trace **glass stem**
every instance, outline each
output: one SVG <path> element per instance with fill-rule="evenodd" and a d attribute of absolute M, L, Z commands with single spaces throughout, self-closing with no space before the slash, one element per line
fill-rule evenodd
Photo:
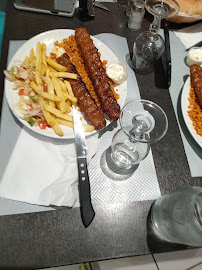
<path fill-rule="evenodd" d="M 160 28 L 161 20 L 159 17 L 155 16 L 153 21 L 150 25 L 150 38 L 155 39 L 153 40 L 157 40 L 159 38 L 158 36 L 158 32 Z"/>

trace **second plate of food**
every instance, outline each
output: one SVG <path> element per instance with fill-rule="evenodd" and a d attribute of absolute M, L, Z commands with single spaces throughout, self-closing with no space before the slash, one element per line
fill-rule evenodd
<path fill-rule="evenodd" d="M 190 110 L 189 105 L 190 107 L 190 90 L 191 88 L 190 77 L 188 77 L 185 83 L 182 91 L 181 100 L 181 105 L 183 117 L 187 127 L 190 132 L 192 136 L 201 148 L 202 148 L 202 136 L 199 135 L 195 129 L 193 125 L 193 121 L 190 118 L 188 112 Z"/>

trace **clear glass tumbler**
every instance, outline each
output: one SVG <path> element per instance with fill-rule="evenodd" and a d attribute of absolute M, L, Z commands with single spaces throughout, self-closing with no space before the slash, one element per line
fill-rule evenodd
<path fill-rule="evenodd" d="M 176 243 L 193 246 L 202 246 L 202 187 L 187 187 L 174 192 L 167 195 L 163 196 L 156 201 L 152 207 L 151 211 L 151 215 L 152 227 L 157 236 L 161 237 L 160 238 L 169 242 Z"/>
<path fill-rule="evenodd" d="M 111 149 L 111 158 L 113 162 L 118 168 L 128 170 L 134 167 L 139 163 L 146 157 L 148 153 L 150 148 L 150 144 L 158 141 L 165 135 L 168 127 L 168 123 L 167 118 L 164 112 L 158 105 L 153 102 L 145 100 L 134 100 L 127 103 L 123 108 L 120 114 L 119 122 L 121 127 L 114 136 L 112 140 Z"/>
<path fill-rule="evenodd" d="M 121 129 L 117 131 L 117 132 L 114 136 L 111 146 L 111 158 L 114 164 L 119 168 L 126 170 L 128 170 L 132 168 L 146 157 L 148 153 L 150 148 L 150 144 L 147 143 L 135 142 L 127 135 L 126 135 L 122 129 Z"/>
<path fill-rule="evenodd" d="M 131 2 L 130 13 L 128 23 L 128 28 L 132 31 L 137 31 L 141 28 L 143 19 L 144 18 L 145 10 L 144 1 L 142 0 L 134 0 Z"/>

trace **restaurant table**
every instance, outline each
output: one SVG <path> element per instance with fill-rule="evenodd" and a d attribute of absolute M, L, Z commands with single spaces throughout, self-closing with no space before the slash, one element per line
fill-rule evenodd
<path fill-rule="evenodd" d="M 33 269 L 73 264 L 83 262 L 109 259 L 130 256 L 164 252 L 189 248 L 183 245 L 173 244 L 162 241 L 155 236 L 150 228 L 150 207 L 154 201 L 140 201 L 131 203 L 102 205 L 94 205 L 96 215 L 94 221 L 88 228 L 84 228 L 80 216 L 79 208 L 64 208 L 52 211 L 0 216 L 0 269 Z M 6 18 L 2 46 L 0 76 L 0 108 L 2 103 L 4 84 L 3 70 L 6 69 L 9 44 L 9 40 L 26 40 L 42 32 L 53 29 L 74 29 L 78 27 L 86 27 L 91 35 L 103 33 L 112 33 L 126 38 L 131 53 L 135 38 L 139 32 L 132 32 L 127 27 L 127 18 L 125 14 L 125 2 L 111 3 L 105 3 L 110 12 L 97 8 L 95 18 L 89 21 L 80 21 L 76 13 L 72 18 L 62 17 L 16 10 L 13 6 L 13 1 L 7 1 Z M 153 101 L 163 108 L 168 118 L 169 128 L 164 138 L 158 143 L 152 145 L 153 158 L 161 193 L 163 195 L 185 186 L 202 186 L 202 179 L 191 177 L 183 145 L 168 89 L 155 88 L 154 73 L 146 75 L 136 75 L 139 87 L 141 98 Z M 141 31 L 148 29 L 152 16 L 146 12 Z M 185 25 L 168 24 L 179 29 Z"/>

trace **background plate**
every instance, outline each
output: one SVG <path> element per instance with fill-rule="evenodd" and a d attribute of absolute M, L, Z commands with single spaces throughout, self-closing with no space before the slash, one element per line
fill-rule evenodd
<path fill-rule="evenodd" d="M 190 80 L 190 76 L 189 76 L 186 81 L 185 83 L 182 91 L 181 102 L 182 113 L 186 124 L 188 129 L 195 140 L 199 145 L 202 149 L 202 137 L 196 133 L 196 131 L 193 126 L 192 121 L 188 115 L 188 110 L 189 102 L 188 97 L 189 99 L 190 86 L 191 88 Z"/>
<path fill-rule="evenodd" d="M 56 29 L 58 30 L 53 30 L 45 32 L 35 36 L 23 44 L 15 54 L 11 60 L 7 68 L 9 69 L 15 64 L 24 61 L 25 57 L 29 55 L 31 48 L 33 48 L 35 52 L 36 43 L 38 42 L 45 43 L 47 48 L 47 53 L 48 57 L 51 51 L 55 51 L 54 42 L 58 40 L 59 41 L 70 36 L 76 32 L 74 30 L 66 29 Z M 20 118 L 15 111 L 14 108 L 19 98 L 18 91 L 13 90 L 13 83 L 5 79 L 5 92 L 8 103 L 11 110 L 21 123 L 26 126 L 31 130 L 45 136 L 61 139 L 69 139 L 74 138 L 74 134 L 72 129 L 64 126 L 61 126 L 64 133 L 64 137 L 60 137 L 55 134 L 52 128 L 47 128 L 44 130 L 42 130 L 38 127 L 32 127 L 24 120 Z M 91 37 L 95 45 L 101 54 L 101 60 L 107 60 L 109 63 L 117 59 L 116 55 L 103 43 L 94 37 Z M 126 98 L 127 90 L 127 80 L 121 85 L 115 87 L 116 92 L 120 95 L 118 102 L 121 108 L 123 107 Z M 85 134 L 86 136 L 91 135 L 98 131 L 95 131 L 90 133 L 86 132 Z M 106 126 L 110 124 L 110 121 L 107 120 L 107 124 Z M 63 53 L 61 50 L 61 54 Z"/>

